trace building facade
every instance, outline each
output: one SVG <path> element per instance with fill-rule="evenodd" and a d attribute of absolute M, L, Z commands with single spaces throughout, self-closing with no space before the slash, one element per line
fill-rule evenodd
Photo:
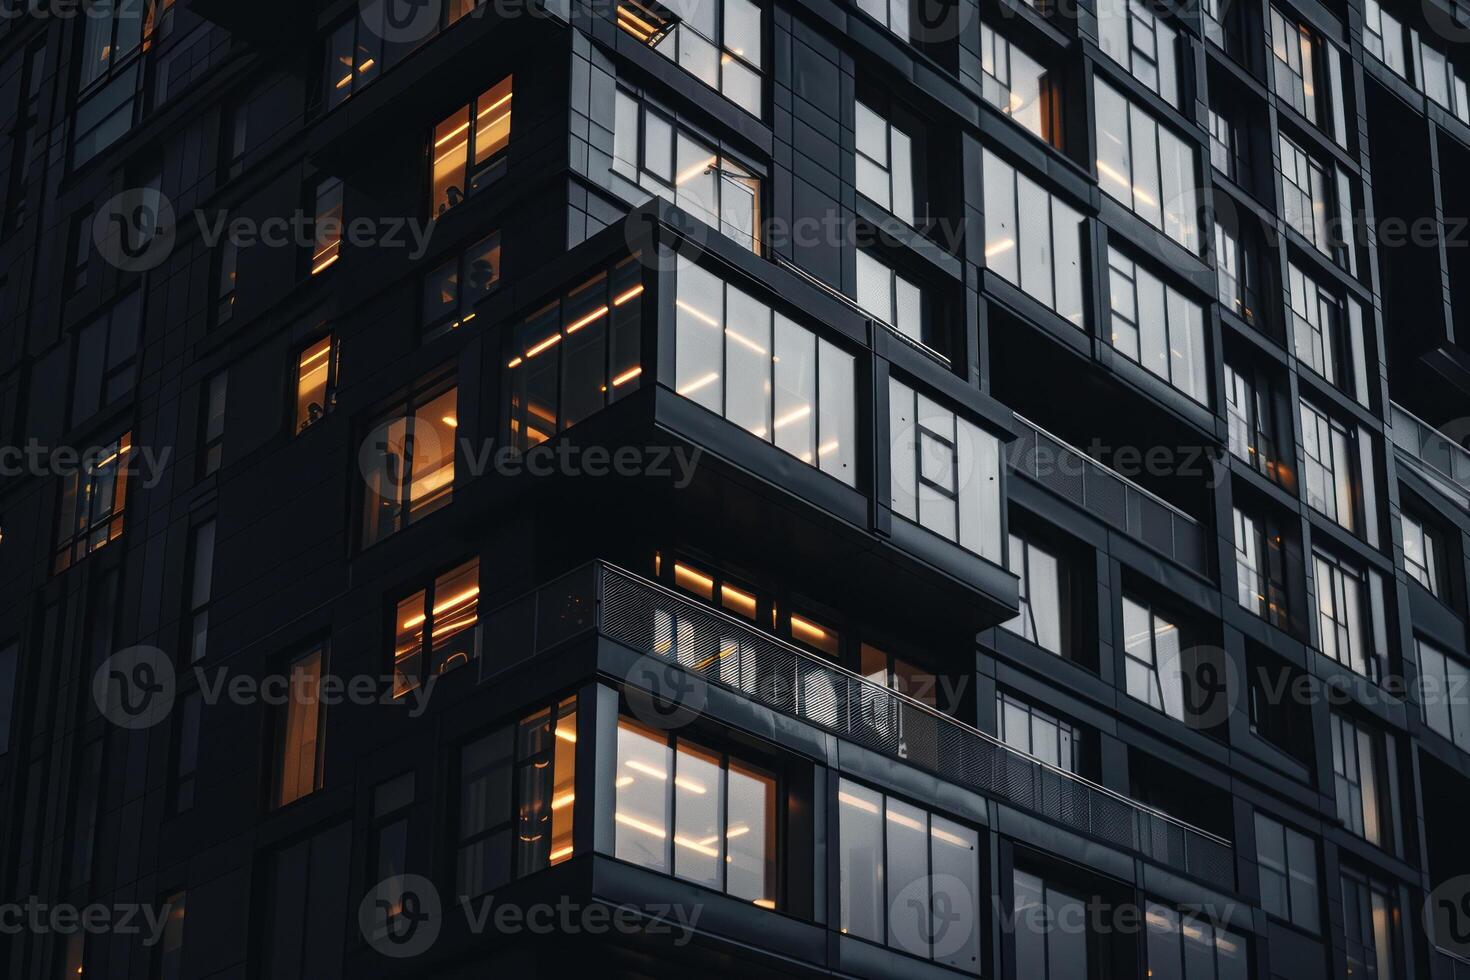
<path fill-rule="evenodd" d="M 1174 5 L 1122 0 L 486 0 L 24 0 L 0 10 L 0 933 L 7 977 L 292 978 L 603 974 L 1266 980 L 1470 978 L 1470 851 L 1457 828 L 1469 801 L 1470 297 L 1470 9 L 1441 0 L 1212 0 Z"/>

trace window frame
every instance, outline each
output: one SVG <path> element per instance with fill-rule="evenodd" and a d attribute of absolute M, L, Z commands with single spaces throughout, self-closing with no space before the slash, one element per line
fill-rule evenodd
<path fill-rule="evenodd" d="M 102 450 L 103 457 L 91 463 L 81 462 L 75 471 L 61 477 L 61 502 L 58 513 L 57 543 L 53 553 L 55 560 L 54 571 L 59 574 L 119 538 L 125 530 L 128 478 L 131 474 L 132 432 L 128 429 Z M 109 501 L 104 511 L 98 514 L 94 505 L 100 487 L 105 488 Z M 77 503 L 82 501 L 82 513 L 78 511 Z"/>
<path fill-rule="evenodd" d="M 503 240 L 501 231 L 497 229 L 452 253 L 427 271 L 423 277 L 423 302 L 420 321 L 420 343 L 427 343 L 449 335 L 463 325 L 475 319 L 477 305 L 498 289 L 502 280 L 503 260 Z M 450 278 L 438 278 L 446 270 L 451 270 L 455 296 L 452 310 L 447 310 L 436 317 L 430 317 L 430 295 L 435 281 L 450 282 Z M 477 289 L 474 284 L 478 263 L 493 254 L 495 258 L 489 281 Z"/>
<path fill-rule="evenodd" d="M 434 221 L 467 202 L 475 195 L 502 179 L 507 171 L 514 131 L 513 99 L 515 86 L 514 73 L 507 73 L 429 129 L 425 158 L 428 184 L 429 218 Z M 437 164 L 455 155 L 458 147 L 441 154 L 438 147 L 463 131 L 465 135 L 462 158 L 451 167 L 451 171 L 460 173 L 460 182 L 446 185 L 446 201 L 438 197 Z M 479 143 L 482 133 L 498 124 L 499 120 L 493 119 L 483 127 L 477 123 L 480 118 L 500 108 L 503 104 L 509 106 L 503 115 L 505 122 L 504 144 L 483 161 L 476 161 L 480 150 Z M 465 113 L 465 122 L 445 137 L 436 139 L 436 135 L 443 127 L 453 124 L 460 113 Z M 495 97 L 503 85 L 508 90 L 487 108 L 481 109 L 481 102 Z"/>
<path fill-rule="evenodd" d="M 918 174 L 915 165 L 915 137 L 891 119 L 891 111 L 881 111 L 864 98 L 859 96 L 854 99 L 854 132 L 855 186 L 857 192 L 912 227 L 918 224 L 917 200 L 919 196 Z M 880 161 L 864 150 L 863 121 L 865 112 L 881 130 L 884 158 Z M 864 189 L 864 163 L 879 175 L 886 186 L 880 198 Z"/>
<path fill-rule="evenodd" d="M 1186 296 L 1115 246 L 1108 249 L 1110 339 L 1113 349 L 1191 400 L 1207 408 L 1211 407 L 1209 375 L 1212 362 L 1208 348 L 1205 307 Z M 1163 315 L 1162 353 L 1166 370 L 1163 374 L 1157 369 L 1155 352 L 1144 350 L 1144 340 L 1148 330 L 1140 300 L 1141 284 L 1150 279 L 1158 288 L 1159 310 Z M 1117 305 L 1116 298 L 1125 290 L 1129 293 L 1133 316 L 1131 320 Z M 1119 343 L 1119 320 L 1128 327 L 1134 340 L 1132 349 Z M 1197 358 L 1191 363 L 1178 352 L 1186 348 L 1197 352 Z M 1184 324 L 1175 323 L 1179 313 L 1184 313 Z M 1192 321 L 1189 315 L 1192 309 L 1195 315 Z M 1179 377 L 1181 367 L 1185 378 Z"/>
<path fill-rule="evenodd" d="M 325 784 L 325 751 L 327 716 L 326 704 L 322 701 L 322 681 L 328 676 L 329 658 L 329 643 L 324 639 L 305 647 L 283 662 L 287 679 L 288 702 L 273 709 L 274 719 L 272 727 L 271 810 L 280 810 L 320 792 Z M 303 788 L 305 782 L 299 778 L 289 782 L 291 766 L 289 751 L 292 745 L 293 709 L 301 710 L 306 707 L 314 708 L 314 718 L 305 723 L 314 729 L 310 739 L 313 755 L 309 776 L 310 788 Z M 304 663 L 315 659 L 316 687 L 314 702 L 298 698 L 297 671 Z M 304 738 L 300 744 L 303 748 L 308 743 Z"/>
<path fill-rule="evenodd" d="M 1275 893 L 1261 885 L 1262 907 L 1267 915 L 1316 935 L 1321 931 L 1321 899 L 1320 869 L 1321 859 L 1317 841 L 1312 837 L 1299 831 L 1256 809 L 1254 814 L 1258 872 L 1263 878 L 1268 873 L 1282 879 L 1282 895 L 1287 905 L 1281 912 L 1268 907 L 1266 895 Z M 1278 868 L 1266 861 L 1261 850 L 1262 839 L 1267 832 L 1281 840 L 1282 862 Z M 1310 849 L 1312 865 L 1309 876 L 1293 862 L 1293 842 L 1297 845 L 1298 857 L 1303 849 Z M 1298 903 L 1306 898 L 1293 893 L 1293 884 L 1311 888 L 1312 898 L 1308 907 L 1302 908 Z"/>
<path fill-rule="evenodd" d="M 1054 769 L 1059 769 L 1075 775 L 1080 775 L 1082 732 L 1078 727 L 1057 714 L 1049 713 L 1005 690 L 997 690 L 995 701 L 996 729 L 998 738 L 1008 746 Z M 1052 761 L 1035 751 L 1037 725 L 1054 730 L 1057 749 L 1057 761 Z M 1011 732 L 1011 716 L 1009 708 L 1025 716 L 1025 745 L 1020 744 L 1019 735 L 1015 741 L 1008 737 Z"/>
<path fill-rule="evenodd" d="M 1065 93 L 1055 69 L 1039 60 L 1003 33 L 982 20 L 981 25 L 981 90 L 983 99 L 1026 131 L 1059 151 L 1064 150 L 1065 128 L 1063 124 Z M 1018 66 L 1024 73 L 1031 64 L 1040 70 L 1035 74 L 1037 119 L 1035 128 L 1028 124 L 1030 114 L 1024 97 L 1017 106 L 1015 84 Z M 1024 62 L 1017 66 L 1018 55 Z"/>
<path fill-rule="evenodd" d="M 228 405 L 228 367 L 218 371 L 209 377 L 201 388 L 201 418 L 200 422 L 201 442 L 199 453 L 199 478 L 203 479 L 213 475 L 221 469 L 223 462 L 226 416 Z"/>
<path fill-rule="evenodd" d="M 403 454 L 392 456 L 403 464 L 388 476 L 396 477 L 400 496 L 388 499 L 370 480 L 364 480 L 361 493 L 362 503 L 358 537 L 360 548 L 365 550 L 390 538 L 453 503 L 459 473 L 457 437 L 451 439 L 449 447 L 439 446 L 441 457 L 450 470 L 448 481 L 426 493 L 421 500 L 414 499 L 413 490 L 417 479 L 413 447 L 419 412 L 446 395 L 453 394 L 455 425 L 447 427 L 457 431 L 459 412 L 459 385 L 457 377 L 451 374 L 412 388 L 385 410 L 373 415 L 368 433 L 382 431 L 385 435 L 396 422 L 403 421 Z M 388 528 L 369 540 L 370 514 L 376 496 L 379 505 L 391 510 L 380 527 Z M 385 442 L 382 450 L 386 456 L 389 448 Z"/>
<path fill-rule="evenodd" d="M 1038 544 L 1037 539 L 1012 525 L 1008 533 L 1007 568 L 1019 579 L 1019 611 L 1016 617 L 1001 624 L 1003 629 L 1052 654 L 1068 660 L 1072 660 L 1074 621 L 1072 610 L 1072 581 L 1066 556 L 1051 548 L 1050 543 Z M 1058 573 L 1057 648 L 1053 649 L 1047 642 L 1043 644 L 1035 613 L 1035 589 L 1032 580 L 1033 551 L 1054 562 Z"/>
<path fill-rule="evenodd" d="M 421 587 L 401 590 L 397 599 L 388 605 L 393 611 L 389 669 L 394 679 L 392 698 L 399 699 L 424 686 L 430 677 L 439 677 L 478 661 L 479 597 L 482 592 L 480 558 L 476 555 L 466 560 L 443 567 L 435 573 L 420 579 Z M 452 594 L 450 598 L 462 600 L 451 607 L 441 601 L 440 588 L 453 585 L 454 580 L 466 574 L 474 575 L 473 593 Z M 444 637 L 435 636 L 443 624 L 438 619 L 452 608 L 458 617 L 473 608 L 474 620 Z M 404 628 L 417 628 L 420 638 L 412 656 L 399 646 Z M 411 608 L 408 604 L 418 598 L 417 612 L 410 625 L 399 620 Z M 401 665 L 410 659 L 418 665 L 411 676 L 401 669 Z M 453 665 L 448 665 L 459 656 L 464 658 Z M 468 652 L 461 647 L 468 641 Z"/>
<path fill-rule="evenodd" d="M 1385 794 L 1389 791 L 1380 762 L 1382 739 L 1379 734 L 1359 724 L 1339 711 L 1332 711 L 1328 717 L 1332 748 L 1335 797 L 1338 819 L 1348 831 L 1376 846 L 1383 847 L 1385 840 Z"/>
<path fill-rule="evenodd" d="M 293 420 L 292 436 L 299 436 L 331 414 L 336 405 L 340 359 L 340 342 L 335 332 L 327 332 L 297 349 L 293 366 L 294 379 L 291 388 L 293 393 L 290 416 Z M 302 389 L 301 385 L 302 369 L 306 359 L 324 341 L 328 342 L 324 353 L 328 359 L 326 382 L 324 386 L 320 413 L 314 417 L 308 414 L 304 419 L 301 413 Z M 317 403 L 309 403 L 308 408 Z"/>
<path fill-rule="evenodd" d="M 696 79 L 751 116 L 762 120 L 767 85 L 763 63 L 767 44 L 764 5 L 750 0 L 734 0 L 754 10 L 756 16 L 755 35 L 761 45 L 754 62 L 744 50 L 727 42 L 730 29 L 729 0 L 714 0 L 713 37 L 696 28 L 691 20 L 672 7 L 678 0 L 617 0 L 616 15 L 618 26 L 625 32 L 675 64 L 688 75 Z M 702 42 L 715 50 L 716 83 L 712 82 L 693 67 L 692 57 L 686 62 L 684 33 L 686 29 Z M 739 89 L 737 85 L 727 86 L 729 66 L 737 65 L 756 80 L 755 105 L 751 105 L 735 94 Z"/>

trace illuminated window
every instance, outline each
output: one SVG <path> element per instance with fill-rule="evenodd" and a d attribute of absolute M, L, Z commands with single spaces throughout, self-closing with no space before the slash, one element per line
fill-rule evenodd
<path fill-rule="evenodd" d="M 206 477 L 218 471 L 222 463 L 228 376 L 224 370 L 211 377 L 205 389 L 202 404 L 202 441 L 199 464 L 201 477 Z"/>
<path fill-rule="evenodd" d="M 982 78 L 982 96 L 1003 113 L 1049 144 L 1060 149 L 1063 141 L 1062 118 L 1062 88 L 1051 72 L 1013 43 L 986 24 L 981 24 Z"/>
<path fill-rule="evenodd" d="M 122 300 L 77 331 L 71 421 L 74 426 L 90 418 L 103 408 L 112 405 L 132 392 L 135 384 L 142 327 L 142 290 L 133 290 Z"/>
<path fill-rule="evenodd" d="M 477 242 L 462 253 L 448 260 L 428 274 L 425 281 L 422 339 L 427 341 L 446 335 L 475 318 L 475 305 L 491 292 L 501 278 L 501 237 L 497 232 Z"/>
<path fill-rule="evenodd" d="M 503 727 L 462 747 L 459 758 L 460 790 L 456 881 L 459 895 L 474 898 L 486 895 L 507 882 L 560 863 L 573 856 L 577 727 L 576 697 L 570 697 L 522 718 L 517 725 Z"/>
<path fill-rule="evenodd" d="M 894 513 L 996 564 L 1003 564 L 1005 543 L 1001 534 L 1000 442 L 995 436 L 892 376 L 889 381 L 889 428 L 891 468 L 890 501 Z"/>
<path fill-rule="evenodd" d="M 1102 190 L 1132 210 L 1139 217 L 1193 253 L 1200 250 L 1198 189 L 1199 171 L 1197 150 L 1097 76 L 1093 81 L 1096 110 L 1097 169 Z"/>
<path fill-rule="evenodd" d="M 854 356 L 713 274 L 681 257 L 677 266 L 675 392 L 848 485 L 856 486 L 856 377 Z"/>
<path fill-rule="evenodd" d="M 838 791 L 839 927 L 842 934 L 882 944 L 972 974 L 980 974 L 981 891 L 977 832 L 973 829 L 843 778 Z M 970 920 L 956 925 L 955 915 L 965 915 Z"/>
<path fill-rule="evenodd" d="M 1227 417 L 1229 425 L 1229 448 L 1233 454 L 1272 480 L 1280 480 L 1283 475 L 1278 467 L 1275 441 L 1272 437 L 1271 397 L 1265 379 L 1255 376 L 1254 372 L 1239 371 L 1227 362 L 1225 366 L 1225 385 L 1227 396 Z"/>
<path fill-rule="evenodd" d="M 362 545 L 367 548 L 452 502 L 458 422 L 457 387 L 435 387 L 416 395 L 373 426 L 361 465 L 367 466 Z"/>
<path fill-rule="evenodd" d="M 1179 36 L 1177 31 L 1140 0 L 1103 0 L 1097 10 L 1099 45 L 1105 54 L 1124 67 L 1139 81 L 1172 106 L 1178 107 L 1180 103 L 1178 59 L 1179 55 Z"/>
<path fill-rule="evenodd" d="M 397 604 L 395 623 L 394 662 L 394 696 L 399 697 L 419 687 L 424 677 L 445 673 L 470 662 L 475 656 L 474 629 L 478 621 L 479 565 L 475 559 L 437 577 L 428 588 L 420 590 Z"/>
<path fill-rule="evenodd" d="M 315 276 L 329 268 L 340 259 L 344 226 L 343 184 L 338 178 L 328 178 L 318 183 L 314 190 L 314 203 L 313 244 L 310 265 L 310 274 Z"/>
<path fill-rule="evenodd" d="M 204 658 L 207 651 L 210 605 L 212 599 L 216 540 L 216 521 L 211 519 L 196 526 L 192 532 L 190 551 L 189 625 L 188 644 L 190 663 L 196 663 Z"/>
<path fill-rule="evenodd" d="M 321 686 L 326 656 L 324 648 L 318 648 L 291 662 L 287 672 L 287 702 L 278 713 L 277 760 L 274 800 L 275 806 L 284 806 L 320 789 L 323 784 L 325 713 L 321 700 Z"/>
<path fill-rule="evenodd" d="M 760 251 L 760 180 L 740 164 L 716 150 L 621 89 L 616 94 L 613 169 L 645 190 L 678 206 L 752 251 Z"/>
<path fill-rule="evenodd" d="M 642 265 L 638 256 L 631 256 L 606 272 L 601 272 L 521 322 L 514 335 L 514 356 L 506 363 L 510 374 L 512 443 L 519 449 L 525 450 L 549 439 L 639 388 L 641 372 Z"/>
<path fill-rule="evenodd" d="M 840 656 L 840 634 L 835 630 L 804 614 L 791 613 L 788 617 L 788 627 L 793 640 L 818 651 L 835 660 Z"/>
<path fill-rule="evenodd" d="M 907 696 L 934 708 L 952 713 L 959 707 L 955 704 L 939 705 L 940 679 L 931 671 L 920 667 L 916 664 L 864 642 L 859 645 L 860 674 L 874 683 Z"/>
<path fill-rule="evenodd" d="M 432 165 L 432 213 L 437 217 L 488 185 L 506 171 L 506 152 L 511 134 L 513 77 L 507 76 L 436 126 L 430 150 Z"/>
<path fill-rule="evenodd" d="M 630 0 L 619 0 L 617 11 L 618 25 L 626 32 L 657 51 L 752 115 L 761 116 L 762 86 L 762 23 L 760 6 L 750 0 Z"/>
<path fill-rule="evenodd" d="M 984 187 L 985 259 L 987 268 L 1081 329 L 1085 323 L 1082 259 L 1083 216 L 987 149 L 983 154 Z"/>
<path fill-rule="evenodd" d="M 1161 980 L 1247 980 L 1250 975 L 1247 944 L 1243 937 L 1219 928 L 1205 917 L 1189 911 L 1181 912 L 1149 901 L 1146 905 L 1146 915 L 1148 976 Z"/>
<path fill-rule="evenodd" d="M 334 410 L 336 404 L 339 351 L 333 336 L 329 335 L 305 349 L 299 357 L 297 363 L 294 431 L 299 434 Z"/>
<path fill-rule="evenodd" d="M 123 532 L 127 485 L 131 469 L 131 433 L 125 433 L 119 439 L 83 461 L 75 471 L 62 477 L 62 495 L 58 528 L 55 571 L 62 571 L 121 536 Z"/>
<path fill-rule="evenodd" d="M 171 30 L 173 0 L 100 0 L 87 6 L 78 73 L 72 149 L 72 166 L 85 164 L 129 132 L 143 111 L 149 78 L 142 55 Z"/>
<path fill-rule="evenodd" d="M 325 64 L 322 74 L 321 104 L 329 110 L 338 106 L 427 41 L 484 4 L 484 0 L 360 0 L 355 14 L 330 31 L 325 40 Z M 410 43 L 384 43 L 383 39 L 401 36 L 405 31 L 384 19 L 410 17 L 412 28 L 424 27 L 419 9 L 427 5 L 437 12 L 437 19 Z"/>
<path fill-rule="evenodd" d="M 619 718 L 615 814 L 615 857 L 714 890 L 768 909 L 777 909 L 779 903 L 776 840 L 778 813 L 776 776 L 722 752 L 648 728 L 628 718 Z"/>
<path fill-rule="evenodd" d="M 1116 350 L 1200 404 L 1209 404 L 1204 309 L 1114 248 L 1109 248 L 1111 341 Z"/>

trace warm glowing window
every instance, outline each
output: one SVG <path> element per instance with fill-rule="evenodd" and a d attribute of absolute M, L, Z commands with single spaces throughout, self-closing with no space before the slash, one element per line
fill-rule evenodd
<path fill-rule="evenodd" d="M 510 428 L 513 444 L 522 451 L 545 441 L 639 388 L 641 376 L 641 318 L 643 302 L 643 267 L 638 256 L 631 256 L 606 272 L 601 272 L 530 316 L 515 330 L 512 355 L 506 364 L 510 374 L 511 402 Z"/>
<path fill-rule="evenodd" d="M 168 895 L 161 904 L 166 916 L 161 939 L 154 954 L 155 964 L 153 975 L 160 980 L 180 980 L 184 975 L 183 966 L 186 911 L 186 893 L 181 890 Z"/>
<path fill-rule="evenodd" d="M 669 201 L 752 251 L 760 251 L 760 179 L 740 164 L 682 128 L 661 113 L 646 106 L 629 93 L 619 90 L 616 95 L 613 170 L 639 185 L 645 191 Z"/>
<path fill-rule="evenodd" d="M 985 912 L 976 897 L 982 894 L 979 875 L 979 835 L 975 830 L 908 803 L 844 779 L 839 782 L 837 820 L 839 888 L 839 927 L 842 934 L 886 945 L 974 975 L 980 973 L 980 916 Z"/>
<path fill-rule="evenodd" d="M 322 104 L 328 109 L 334 108 L 442 31 L 484 4 L 487 0 L 359 0 L 355 15 L 345 20 L 329 33 L 325 41 L 325 65 L 322 76 Z M 423 19 L 429 8 L 436 16 L 428 23 Z M 405 34 L 415 35 L 403 40 Z M 384 38 L 394 39 L 385 44 Z"/>
<path fill-rule="evenodd" d="M 82 20 L 85 26 L 79 63 L 72 155 L 73 165 L 80 166 L 127 134 L 143 110 L 154 71 L 145 71 L 144 54 L 171 31 L 173 20 L 173 0 L 101 0 L 87 3 Z M 167 87 L 159 86 L 160 101 Z"/>
<path fill-rule="evenodd" d="M 682 257 L 678 261 L 675 338 L 675 392 L 848 485 L 856 486 L 857 471 L 855 358 L 806 327 Z"/>
<path fill-rule="evenodd" d="M 297 364 L 294 432 L 300 433 L 330 413 L 335 408 L 337 388 L 338 349 L 333 337 L 329 334 L 300 353 Z"/>
<path fill-rule="evenodd" d="M 1061 93 L 1063 88 L 1048 69 L 990 26 L 981 24 L 982 78 L 982 96 L 1003 113 L 1046 142 L 1058 148 L 1062 147 Z"/>
<path fill-rule="evenodd" d="M 762 80 L 762 26 L 760 6 L 748 0 L 618 0 L 617 22 L 624 31 L 657 51 L 752 115 L 761 116 Z"/>
<path fill-rule="evenodd" d="M 238 273 L 238 247 L 233 240 L 227 238 L 221 242 L 216 258 L 216 278 L 214 312 L 215 325 L 221 325 L 229 321 L 233 316 L 237 293 Z"/>
<path fill-rule="evenodd" d="M 458 422 L 457 387 L 433 388 L 415 397 L 378 422 L 371 430 L 359 461 L 367 484 L 364 499 L 363 547 L 370 546 L 452 502 Z"/>
<path fill-rule="evenodd" d="M 841 638 L 837 630 L 820 622 L 813 617 L 804 614 L 792 613 L 788 615 L 788 627 L 793 640 L 818 651 L 836 660 L 840 656 Z"/>
<path fill-rule="evenodd" d="M 131 471 L 133 446 L 130 433 L 125 433 L 115 442 L 99 451 L 88 453 L 76 470 L 62 477 L 62 495 L 58 528 L 55 569 L 59 572 L 118 538 L 123 534 L 127 484 Z"/>
<path fill-rule="evenodd" d="M 459 757 L 460 793 L 456 883 L 459 895 L 473 898 L 486 895 L 515 877 L 521 877 L 565 861 L 574 854 L 575 783 L 577 731 L 576 697 L 571 697 L 524 717 L 517 725 L 503 727 L 464 746 Z"/>
<path fill-rule="evenodd" d="M 343 184 L 338 178 L 328 178 L 317 184 L 314 193 L 314 230 L 310 272 L 314 276 L 328 269 L 340 259 L 344 224 Z"/>
<path fill-rule="evenodd" d="M 349 98 L 359 89 L 377 78 L 382 68 L 382 37 L 363 27 L 356 17 L 345 22 L 331 32 L 326 41 L 325 65 L 323 72 L 323 101 L 328 109 L 336 107 Z"/>
<path fill-rule="evenodd" d="M 438 576 L 428 588 L 420 590 L 397 604 L 395 620 L 394 664 L 394 696 L 399 697 L 418 687 L 424 676 L 442 674 L 469 663 L 475 656 L 474 628 L 478 622 L 479 565 L 476 559 Z"/>
<path fill-rule="evenodd" d="M 501 278 L 501 235 L 497 232 L 480 240 L 462 253 L 451 258 L 433 270 L 425 279 L 422 339 L 428 341 L 452 332 L 475 317 L 474 306 L 489 293 Z"/>
<path fill-rule="evenodd" d="M 455 206 L 502 175 L 506 166 L 506 153 L 511 133 L 513 78 L 508 76 L 435 126 L 430 150 L 432 163 L 432 212 L 436 216 Z"/>
<path fill-rule="evenodd" d="M 274 799 L 275 806 L 284 806 L 321 788 L 323 779 L 325 713 L 321 701 L 321 685 L 325 663 L 325 649 L 318 648 L 291 663 L 287 672 L 288 688 L 286 703 L 279 712 L 277 768 Z"/>
<path fill-rule="evenodd" d="M 779 907 L 776 834 L 778 815 L 777 781 L 773 774 L 719 751 L 644 726 L 628 718 L 619 719 L 615 814 L 615 857 L 664 874 L 670 874 L 770 910 Z"/>

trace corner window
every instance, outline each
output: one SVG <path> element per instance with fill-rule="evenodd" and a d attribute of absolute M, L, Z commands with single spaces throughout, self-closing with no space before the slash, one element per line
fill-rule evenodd
<path fill-rule="evenodd" d="M 760 117 L 762 106 L 762 28 L 761 7 L 749 0 L 618 0 L 617 23 L 627 33 L 675 63 L 751 115 Z"/>
<path fill-rule="evenodd" d="M 914 165 L 911 137 L 876 111 L 859 100 L 856 104 L 856 187 L 859 192 L 910 225 L 916 224 Z"/>
<path fill-rule="evenodd" d="M 992 105 L 1048 144 L 1061 150 L 1063 143 L 1062 110 L 1062 86 L 1048 69 L 990 26 L 981 23 L 982 96 Z"/>
<path fill-rule="evenodd" d="M 131 469 L 131 433 L 125 433 L 116 441 L 82 463 L 73 473 L 62 477 L 62 495 L 58 525 L 55 570 L 60 572 L 120 537 L 123 532 L 127 485 Z"/>
<path fill-rule="evenodd" d="M 294 432 L 300 433 L 321 420 L 335 408 L 337 391 L 338 349 L 333 335 L 328 335 L 305 349 L 296 361 Z"/>
<path fill-rule="evenodd" d="M 142 328 L 142 292 L 139 288 L 79 330 L 76 337 L 74 380 L 70 419 L 74 427 L 131 393 L 135 385 Z"/>
<path fill-rule="evenodd" d="M 1323 46 L 1310 29 L 1292 20 L 1271 4 L 1268 15 L 1272 62 L 1273 87 L 1277 95 L 1308 121 L 1319 123 L 1319 93 L 1325 92 L 1326 80 L 1318 78 L 1325 53 L 1319 50 Z"/>
<path fill-rule="evenodd" d="M 1082 261 L 1083 216 L 988 150 L 983 153 L 985 228 L 985 260 L 987 268 L 1078 327 L 1085 325 Z"/>
<path fill-rule="evenodd" d="M 1258 812 L 1255 816 L 1257 859 L 1262 906 L 1268 914 L 1290 922 L 1312 933 L 1320 929 L 1317 855 L 1315 842 L 1308 836 L 1286 827 Z"/>
<path fill-rule="evenodd" d="M 1352 316 L 1352 329 L 1343 302 L 1303 272 L 1294 262 L 1289 267 L 1289 300 L 1295 353 L 1300 360 L 1328 382 L 1352 395 L 1366 387 L 1366 370 L 1360 367 L 1364 354 L 1361 336 L 1361 314 L 1355 303 L 1348 301 Z"/>
<path fill-rule="evenodd" d="M 1204 309 L 1113 248 L 1109 250 L 1110 289 L 1112 323 L 1111 340 L 1115 349 L 1200 404 L 1208 405 L 1208 361 L 1205 343 Z"/>
<path fill-rule="evenodd" d="M 895 378 L 889 378 L 889 434 L 891 442 L 891 503 L 894 513 L 996 564 L 1004 563 L 1001 524 L 1000 449 L 998 438 Z"/>
<path fill-rule="evenodd" d="M 601 272 L 526 318 L 516 329 L 512 339 L 514 355 L 508 362 L 510 397 L 510 426 L 512 445 L 527 451 L 639 389 L 642 374 L 641 353 L 643 267 L 638 256 L 631 256 L 605 272 Z"/>
<path fill-rule="evenodd" d="M 434 131 L 431 149 L 432 165 L 432 215 L 437 218 L 505 173 L 512 118 L 513 76 L 507 76 L 438 124 Z"/>
<path fill-rule="evenodd" d="M 344 225 L 343 183 L 337 178 L 328 178 L 316 184 L 313 194 L 314 231 L 310 270 L 312 276 L 318 275 L 340 260 Z"/>
<path fill-rule="evenodd" d="M 678 265 L 675 370 L 676 392 L 851 487 L 857 485 L 856 376 L 855 357 L 791 319 L 682 257 Z"/>
<path fill-rule="evenodd" d="M 688 739 L 645 727 L 629 718 L 620 718 L 618 730 L 615 820 L 615 855 L 618 859 L 685 880 L 771 910 L 779 906 L 776 834 L 778 815 L 777 777 L 726 752 L 703 747 Z"/>
<path fill-rule="evenodd" d="M 843 778 L 838 789 L 839 927 L 842 933 L 885 945 L 972 974 L 980 973 L 980 879 L 977 831 Z"/>
<path fill-rule="evenodd" d="M 372 466 L 364 495 L 362 546 L 366 548 L 450 504 L 454 488 L 457 418 L 457 388 L 451 384 L 416 392 L 410 399 L 379 420 L 369 433 Z"/>
<path fill-rule="evenodd" d="M 644 191 L 658 196 L 683 209 L 751 251 L 760 251 L 760 179 L 729 157 L 725 156 L 660 112 L 649 107 L 621 89 L 616 95 L 613 170 L 640 186 Z"/>
<path fill-rule="evenodd" d="M 1009 535 L 1009 570 L 1019 577 L 1019 615 L 1005 624 L 1004 628 L 1053 653 L 1065 657 L 1069 655 L 1071 646 L 1070 586 L 1063 565 L 1058 558 L 1032 541 L 1013 533 Z"/>
<path fill-rule="evenodd" d="M 1257 616 L 1285 630 L 1290 629 L 1291 623 L 1283 532 L 1278 522 L 1236 507 L 1233 514 L 1235 553 L 1237 572 L 1237 598 L 1240 605 Z"/>
<path fill-rule="evenodd" d="M 501 235 L 497 232 L 484 238 L 431 271 L 425 279 L 422 335 L 421 339 L 426 342 L 448 334 L 475 318 L 475 306 L 494 289 L 501 276 Z"/>
<path fill-rule="evenodd" d="M 1094 85 L 1096 115 L 1097 167 L 1101 189 L 1133 211 L 1137 216 L 1195 254 L 1200 251 L 1197 150 L 1096 76 Z"/>
<path fill-rule="evenodd" d="M 1178 31 L 1160 19 L 1156 13 L 1139 0 L 1102 0 L 1097 9 L 1099 44 L 1104 53 L 1128 70 L 1132 76 L 1172 106 L 1179 107 L 1180 102 L 1178 61 L 1181 52 Z"/>
<path fill-rule="evenodd" d="M 471 662 L 475 656 L 475 628 L 478 621 L 479 563 L 477 558 L 438 576 L 429 585 L 397 603 L 395 619 L 394 662 L 394 697 L 401 697 L 418 688 L 427 676 L 442 674 Z"/>
<path fill-rule="evenodd" d="M 322 646 L 291 662 L 287 668 L 288 701 L 278 712 L 276 767 L 274 801 L 275 806 L 285 806 L 320 789 L 323 784 L 325 713 L 321 700 L 321 686 L 327 653 Z"/>

